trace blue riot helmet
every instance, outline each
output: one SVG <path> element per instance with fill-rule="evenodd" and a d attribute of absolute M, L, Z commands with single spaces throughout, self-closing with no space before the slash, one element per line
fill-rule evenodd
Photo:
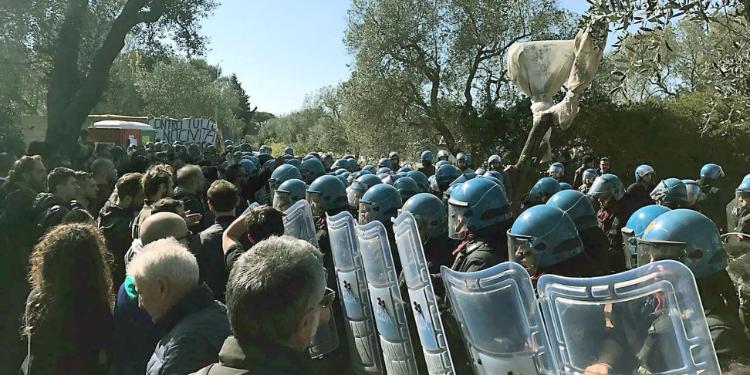
<path fill-rule="evenodd" d="M 551 177 L 557 180 L 561 180 L 564 175 L 564 167 L 562 163 L 558 162 L 553 162 L 549 167 L 547 171 L 549 177 Z"/>
<path fill-rule="evenodd" d="M 445 207 L 441 200 L 432 194 L 426 193 L 419 193 L 408 199 L 403 205 L 402 210 L 409 212 L 413 215 L 416 220 L 420 236 L 422 243 L 426 243 L 432 239 L 437 239 L 446 234 L 447 230 L 447 216 Z"/>
<path fill-rule="evenodd" d="M 463 173 L 448 185 L 450 186 L 454 186 L 452 185 L 463 183 L 467 181 L 476 177 L 476 175 L 472 172 L 466 172 L 468 173 Z"/>
<path fill-rule="evenodd" d="M 486 171 L 483 175 L 486 177 L 493 177 L 497 179 L 503 183 L 505 185 L 504 176 L 500 171 L 492 170 L 488 170 L 490 171 Z"/>
<path fill-rule="evenodd" d="M 611 199 L 618 201 L 624 196 L 624 187 L 620 179 L 615 175 L 606 173 L 596 178 L 589 189 L 588 194 L 601 202 L 606 202 Z"/>
<path fill-rule="evenodd" d="M 299 159 L 295 158 L 290 158 L 285 161 L 286 164 L 289 164 L 298 168 L 298 169 L 301 168 L 301 162 Z"/>
<path fill-rule="evenodd" d="M 499 155 L 493 154 L 488 158 L 487 163 L 487 167 L 489 170 L 493 170 L 498 171 L 502 170 L 501 158 Z"/>
<path fill-rule="evenodd" d="M 573 190 L 573 188 L 569 183 L 565 182 L 559 182 L 561 191 L 564 190 Z"/>
<path fill-rule="evenodd" d="M 690 179 L 685 179 L 681 181 L 685 184 L 687 194 L 686 197 L 686 207 L 694 207 L 697 203 L 700 198 L 701 193 L 700 186 L 697 181 Z"/>
<path fill-rule="evenodd" d="M 355 175 L 355 179 L 356 178 L 360 176 L 367 175 L 375 175 L 375 173 L 374 173 L 369 170 L 360 170 L 362 171 L 354 172 L 353 175 Z"/>
<path fill-rule="evenodd" d="M 584 171 L 582 175 L 582 180 L 583 184 L 585 184 L 590 187 L 598 176 L 597 170 L 593 168 L 589 168 L 585 170 Z"/>
<path fill-rule="evenodd" d="M 303 157 L 302 160 L 303 162 L 310 159 L 315 158 L 316 158 L 316 156 L 310 153 L 309 153 Z"/>
<path fill-rule="evenodd" d="M 259 149 L 259 154 L 270 154 L 269 147 L 266 145 L 261 145 Z"/>
<path fill-rule="evenodd" d="M 406 202 L 410 198 L 419 192 L 419 188 L 416 182 L 412 178 L 408 177 L 397 178 L 393 184 L 401 196 L 402 201 Z"/>
<path fill-rule="evenodd" d="M 713 163 L 708 163 L 703 166 L 700 171 L 700 178 L 703 180 L 717 180 L 720 178 L 725 176 L 724 172 L 721 166 Z"/>
<path fill-rule="evenodd" d="M 397 170 L 398 173 L 407 173 L 413 170 L 412 169 L 412 168 L 408 166 L 404 166 Z"/>
<path fill-rule="evenodd" d="M 337 177 L 328 175 L 324 175 L 316 179 L 307 189 L 306 199 L 310 204 L 313 215 L 317 217 L 323 217 L 326 213 L 333 214 L 346 208 L 348 202 L 345 184 Z"/>
<path fill-rule="evenodd" d="M 377 166 L 379 168 L 389 168 L 390 166 L 390 159 L 386 158 L 383 158 L 379 159 Z"/>
<path fill-rule="evenodd" d="M 437 158 L 438 161 L 448 161 L 450 156 L 449 152 L 446 150 L 442 149 L 438 151 Z"/>
<path fill-rule="evenodd" d="M 687 189 L 684 183 L 680 180 L 676 178 L 670 178 L 661 181 L 653 190 L 650 194 L 651 198 L 658 204 L 666 206 L 673 209 L 687 206 Z"/>
<path fill-rule="evenodd" d="M 433 155 L 432 151 L 428 150 L 424 150 L 420 155 L 420 160 L 423 164 L 425 162 L 429 162 L 431 163 L 433 159 Z"/>
<path fill-rule="evenodd" d="M 391 174 L 392 172 L 392 170 L 390 168 L 386 167 L 381 167 L 377 170 L 377 174 Z"/>
<path fill-rule="evenodd" d="M 437 170 L 435 174 L 438 187 L 440 191 L 444 191 L 449 187 L 450 183 L 457 179 L 462 173 L 457 167 L 447 164 L 442 166 Z"/>
<path fill-rule="evenodd" d="M 463 153 L 464 152 L 459 152 L 456 157 L 456 163 L 457 167 L 463 171 L 464 169 L 469 168 L 469 164 L 470 160 L 467 154 Z"/>
<path fill-rule="evenodd" d="M 398 191 L 393 186 L 385 184 L 379 184 L 368 189 L 359 201 L 359 215 L 358 224 L 363 225 L 373 221 L 379 221 L 385 225 L 389 224 L 391 219 L 397 216 L 398 211 L 402 205 L 401 197 Z"/>
<path fill-rule="evenodd" d="M 351 172 L 354 172 L 358 170 L 359 169 L 357 160 L 353 158 L 347 158 L 346 161 L 348 166 L 348 170 Z"/>
<path fill-rule="evenodd" d="M 443 166 L 444 165 L 449 165 L 450 163 L 448 161 L 444 160 L 439 160 L 435 165 L 436 170 Z"/>
<path fill-rule="evenodd" d="M 504 192 L 496 183 L 484 178 L 475 178 L 455 186 L 451 193 L 448 201 L 449 231 L 450 238 L 463 239 L 470 232 L 475 232 L 506 221 L 512 217 L 508 200 Z"/>
<path fill-rule="evenodd" d="M 275 160 L 271 159 L 273 160 L 268 160 L 263 164 L 263 168 L 269 169 L 273 169 L 275 162 Z"/>
<path fill-rule="evenodd" d="M 291 160 L 296 158 L 293 155 L 283 154 L 282 157 L 284 160 Z"/>
<path fill-rule="evenodd" d="M 307 160 L 306 160 L 301 163 L 300 171 L 302 175 L 302 179 L 307 182 L 311 183 L 317 178 L 325 174 L 325 167 L 319 159 L 313 157 Z"/>
<path fill-rule="evenodd" d="M 337 168 L 339 169 L 334 170 L 334 174 L 336 175 L 340 175 L 345 173 L 349 173 L 346 169 L 342 168 Z"/>
<path fill-rule="evenodd" d="M 544 177 L 539 179 L 531 189 L 528 195 L 528 199 L 527 200 L 531 203 L 544 203 L 551 197 L 555 194 L 560 191 L 560 185 L 558 181 L 553 178 L 549 177 Z"/>
<path fill-rule="evenodd" d="M 507 197 L 507 192 L 505 187 L 502 181 L 493 176 L 489 175 L 485 175 L 483 176 L 479 176 L 480 178 L 484 178 L 489 180 L 495 183 L 499 186 L 500 186 L 503 191 L 504 193 L 505 191 Z"/>
<path fill-rule="evenodd" d="M 287 146 L 287 147 L 284 148 L 284 154 L 287 155 L 294 156 L 294 151 L 292 147 Z"/>
<path fill-rule="evenodd" d="M 653 261 L 665 259 L 679 260 L 689 267 L 697 279 L 702 279 L 725 270 L 727 265 L 726 254 L 721 242 L 718 228 L 708 217 L 696 211 L 688 209 L 675 209 L 660 215 L 649 224 L 637 245 L 638 261 L 639 266 Z"/>
<path fill-rule="evenodd" d="M 382 180 L 375 175 L 371 174 L 363 174 L 365 175 L 361 175 L 355 180 L 362 183 L 366 186 L 367 190 L 368 189 L 378 184 L 382 183 Z"/>
<path fill-rule="evenodd" d="M 239 147 L 242 152 L 252 152 L 252 147 L 250 144 L 246 143 L 241 143 Z"/>
<path fill-rule="evenodd" d="M 301 174 L 298 168 L 292 165 L 288 164 L 282 164 L 275 169 L 271 174 L 271 176 L 269 179 L 269 184 L 272 191 L 276 189 L 284 182 L 290 179 L 297 179 L 301 180 L 302 178 Z"/>
<path fill-rule="evenodd" d="M 655 175 L 655 171 L 652 166 L 645 164 L 643 164 L 638 166 L 635 170 L 635 180 L 636 182 L 640 182 L 644 177 L 650 174 L 651 174 L 653 179 L 653 175 Z"/>
<path fill-rule="evenodd" d="M 330 168 L 331 170 L 346 169 L 348 170 L 348 165 L 345 159 L 339 159 L 335 161 L 334 161 Z"/>
<path fill-rule="evenodd" d="M 390 184 L 391 184 L 392 181 L 389 179 L 390 175 L 391 174 L 385 173 L 379 173 L 376 175 L 383 183 Z"/>
<path fill-rule="evenodd" d="M 590 199 L 582 193 L 574 190 L 562 190 L 551 197 L 545 204 L 557 208 L 566 213 L 574 222 L 579 232 L 599 226 L 597 221 L 596 212 Z"/>
<path fill-rule="evenodd" d="M 623 237 L 623 243 L 627 268 L 635 268 L 638 266 L 637 257 L 637 240 L 641 238 L 644 232 L 650 223 L 659 216 L 671 210 L 665 206 L 655 205 L 649 205 L 640 208 L 631 215 L 626 224 L 621 230 Z"/>
<path fill-rule="evenodd" d="M 740 184 L 736 189 L 736 193 L 750 193 L 750 174 L 747 174 L 742 180 Z"/>
<path fill-rule="evenodd" d="M 376 174 L 377 170 L 378 169 L 374 166 L 367 164 L 369 165 L 365 165 L 362 169 L 362 171 L 368 171 L 372 174 Z"/>
<path fill-rule="evenodd" d="M 422 172 L 418 171 L 409 171 L 406 175 L 414 180 L 417 184 L 419 188 L 421 193 L 426 193 L 430 192 L 428 177 Z"/>
<path fill-rule="evenodd" d="M 537 205 L 526 210 L 518 217 L 507 233 L 509 258 L 523 265 L 528 269 L 530 274 L 535 274 L 538 268 L 546 268 L 560 263 L 584 252 L 584 248 L 579 236 L 576 226 L 568 214 L 556 207 L 545 205 Z"/>
<path fill-rule="evenodd" d="M 443 193 L 442 196 L 442 202 L 446 205 L 448 205 L 448 202 L 450 198 L 452 191 L 456 188 L 462 184 L 462 183 L 451 184 Z"/>
<path fill-rule="evenodd" d="M 240 164 L 246 169 L 248 176 L 252 177 L 253 176 L 257 174 L 258 167 L 257 166 L 252 160 L 248 159 L 240 159 Z"/>
<path fill-rule="evenodd" d="M 283 182 L 274 192 L 273 203 L 273 207 L 283 212 L 296 202 L 305 199 L 305 193 L 308 185 L 298 179 L 290 179 Z"/>
<path fill-rule="evenodd" d="M 475 174 L 478 176 L 481 176 L 483 175 L 488 171 L 484 168 L 480 167 L 475 170 Z"/>
<path fill-rule="evenodd" d="M 341 180 L 345 187 L 349 185 L 349 183 L 348 176 L 345 174 L 340 174 L 342 175 L 338 175 L 334 176 L 336 177 L 340 180 Z M 346 172 L 347 174 L 350 172 Z"/>

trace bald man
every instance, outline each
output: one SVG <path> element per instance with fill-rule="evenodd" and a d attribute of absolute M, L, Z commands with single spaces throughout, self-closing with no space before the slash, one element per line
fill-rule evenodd
<path fill-rule="evenodd" d="M 130 261 L 140 250 L 143 246 L 160 239 L 172 237 L 188 247 L 190 242 L 188 228 L 184 219 L 177 214 L 170 212 L 161 212 L 151 215 L 145 219 L 140 228 L 140 238 L 134 239 L 125 257 L 126 266 Z"/>
<path fill-rule="evenodd" d="M 128 274 L 118 291 L 114 317 L 113 349 L 114 359 L 117 374 L 146 374 L 146 366 L 160 337 L 160 331 L 153 323 L 149 315 L 138 306 L 138 296 L 132 276 Z M 180 216 L 171 212 L 160 212 L 148 216 L 140 226 L 140 238 L 134 239 L 132 244 L 125 256 L 126 265 L 144 246 L 161 239 L 168 238 L 174 238 L 187 247 L 189 243 L 189 232 L 185 220 Z"/>

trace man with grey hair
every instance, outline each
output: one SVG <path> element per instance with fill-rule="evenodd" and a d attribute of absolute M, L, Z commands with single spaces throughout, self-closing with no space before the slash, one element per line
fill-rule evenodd
<path fill-rule="evenodd" d="M 325 272 L 322 262 L 322 254 L 307 242 L 286 236 L 270 238 L 259 242 L 235 261 L 226 287 L 226 301 L 230 323 L 233 335 L 226 339 L 219 354 L 219 362 L 203 369 L 195 374 L 309 374 L 315 372 L 306 356 L 306 350 L 310 345 L 319 325 L 330 319 L 330 307 L 335 296 L 334 291 L 326 288 Z"/>
<path fill-rule="evenodd" d="M 134 278 L 140 307 L 146 311 L 158 329 L 164 333 L 156 346 L 147 366 L 146 375 L 169 374 L 183 374 L 195 371 L 208 364 L 215 362 L 221 345 L 230 333 L 226 310 L 225 306 L 214 300 L 211 290 L 204 284 L 199 284 L 199 271 L 196 259 L 183 245 L 173 238 L 166 238 L 149 243 L 136 255 L 128 265 L 128 274 Z"/>

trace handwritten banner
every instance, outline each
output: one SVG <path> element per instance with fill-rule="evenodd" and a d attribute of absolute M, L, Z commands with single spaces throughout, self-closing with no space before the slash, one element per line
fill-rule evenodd
<path fill-rule="evenodd" d="M 156 130 L 156 137 L 165 142 L 171 143 L 178 141 L 185 143 L 204 143 L 215 144 L 217 139 L 218 132 L 218 128 L 217 124 L 207 119 L 183 118 L 185 119 L 160 118 L 148 117 L 148 123 Z"/>

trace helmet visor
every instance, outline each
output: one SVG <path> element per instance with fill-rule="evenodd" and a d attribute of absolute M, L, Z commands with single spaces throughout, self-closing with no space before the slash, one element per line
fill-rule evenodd
<path fill-rule="evenodd" d="M 686 259 L 686 243 L 682 242 L 664 241 L 649 241 L 638 239 L 637 242 L 637 265 L 641 266 L 655 261 L 669 259 L 679 261 L 684 263 Z"/>
<path fill-rule="evenodd" d="M 588 194 L 589 195 L 601 201 L 605 201 L 612 196 L 612 187 L 609 182 L 601 178 L 595 179 L 590 188 Z"/>
<path fill-rule="evenodd" d="M 448 206 L 449 232 L 449 237 L 453 239 L 463 239 L 466 237 L 468 230 L 468 222 L 473 214 L 471 208 L 467 206 L 459 206 L 449 202 Z"/>
<path fill-rule="evenodd" d="M 291 195 L 290 193 L 280 191 L 276 191 L 274 194 L 273 203 L 273 207 L 283 212 L 287 210 L 293 203 Z"/>
<path fill-rule="evenodd" d="M 369 202 L 359 200 L 358 220 L 358 224 L 363 225 L 375 220 L 376 220 L 377 216 L 378 207 L 374 206 Z"/>
<path fill-rule="evenodd" d="M 308 191 L 306 194 L 306 199 L 310 205 L 313 216 L 318 217 L 324 216 L 325 210 L 322 203 L 322 197 L 320 193 L 316 192 L 312 192 Z"/>
<path fill-rule="evenodd" d="M 528 270 L 530 274 L 534 274 L 536 271 L 536 264 L 534 260 L 533 241 L 533 237 L 521 236 L 515 236 L 508 234 L 508 253 L 509 259 L 522 265 Z"/>
<path fill-rule="evenodd" d="M 360 200 L 362 197 L 364 193 L 364 191 L 353 189 L 350 187 L 351 188 L 347 188 L 347 198 L 349 206 L 353 209 L 358 209 Z"/>
<path fill-rule="evenodd" d="M 690 183 L 689 184 L 685 184 L 687 192 L 687 203 L 689 206 L 693 206 L 698 202 L 700 195 L 700 187 L 698 184 Z"/>
<path fill-rule="evenodd" d="M 625 227 L 621 229 L 623 240 L 623 248 L 626 265 L 628 269 L 636 268 L 638 266 L 637 261 L 637 242 L 634 231 L 629 228 Z"/>

